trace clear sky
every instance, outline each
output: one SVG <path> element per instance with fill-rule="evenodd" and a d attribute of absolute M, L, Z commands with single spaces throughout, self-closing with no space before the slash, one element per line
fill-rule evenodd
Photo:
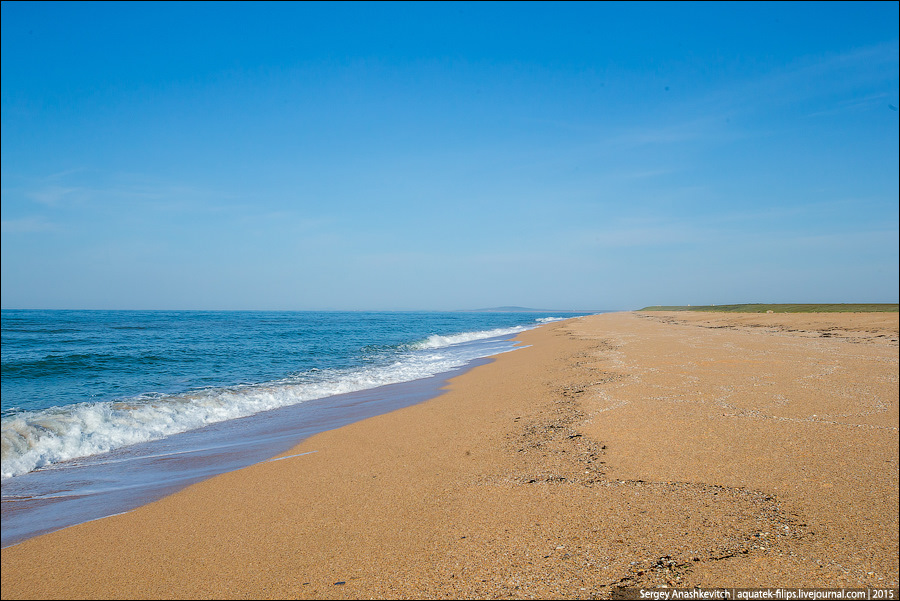
<path fill-rule="evenodd" d="M 2 308 L 191 309 L 462 309 L 514 304 L 541 308 L 630 309 L 648 305 L 756 302 L 898 302 L 898 3 L 387 3 L 44 3 L 2 2 Z"/>

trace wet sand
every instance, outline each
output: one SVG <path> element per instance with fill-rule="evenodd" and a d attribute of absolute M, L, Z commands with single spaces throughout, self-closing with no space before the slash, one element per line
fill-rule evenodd
<path fill-rule="evenodd" d="M 528 346 L 452 379 L 447 393 L 430 401 L 313 436 L 275 460 L 209 479 L 138 510 L 34 538 L 2 551 L 2 598 L 462 598 L 577 598 L 614 596 L 623 588 L 666 584 L 684 586 L 898 586 L 898 314 L 759 315 L 649 312 L 606 314 L 551 324 L 519 336 Z"/>
<path fill-rule="evenodd" d="M 310 436 L 370 417 L 416 404 L 439 395 L 449 376 L 466 371 L 462 368 L 446 374 L 341 394 L 266 411 L 247 417 L 219 422 L 162 439 L 128 446 L 94 458 L 95 462 L 74 462 L 76 467 L 35 471 L 23 476 L 3 481 L 2 528 L 1 544 L 5 547 L 39 535 L 107 516 L 126 512 L 155 501 L 205 479 L 264 461 L 288 449 Z M 473 364 L 485 363 L 483 358 Z"/>

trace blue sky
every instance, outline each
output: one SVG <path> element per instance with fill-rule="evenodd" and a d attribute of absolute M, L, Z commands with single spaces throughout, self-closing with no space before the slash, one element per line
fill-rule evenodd
<path fill-rule="evenodd" d="M 755 302 L 898 302 L 898 3 L 626 4 L 551 3 L 325 4 L 320 3 L 2 3 L 2 308 L 193 309 L 456 309 L 515 304 L 542 308 L 629 309 L 650 305 Z"/>

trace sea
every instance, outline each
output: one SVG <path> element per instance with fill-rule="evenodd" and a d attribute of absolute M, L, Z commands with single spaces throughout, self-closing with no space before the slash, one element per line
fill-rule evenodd
<path fill-rule="evenodd" d="M 515 335 L 544 323 L 586 314 L 535 311 L 426 312 L 97 311 L 2 310 L 2 532 L 2 548 L 43 533 L 130 510 L 209 477 L 273 458 L 311 435 L 436 397 L 448 379 L 498 354 L 516 350 Z"/>

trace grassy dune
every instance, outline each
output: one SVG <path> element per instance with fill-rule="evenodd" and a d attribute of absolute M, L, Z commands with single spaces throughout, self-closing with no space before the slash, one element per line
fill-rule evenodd
<path fill-rule="evenodd" d="M 770 311 L 776 313 L 802 313 L 825 312 L 898 312 L 898 304 L 882 303 L 872 303 L 870 304 L 750 304 L 678 306 L 650 306 L 639 310 L 644 311 L 698 311 L 721 312 L 750 313 L 765 313 Z"/>

